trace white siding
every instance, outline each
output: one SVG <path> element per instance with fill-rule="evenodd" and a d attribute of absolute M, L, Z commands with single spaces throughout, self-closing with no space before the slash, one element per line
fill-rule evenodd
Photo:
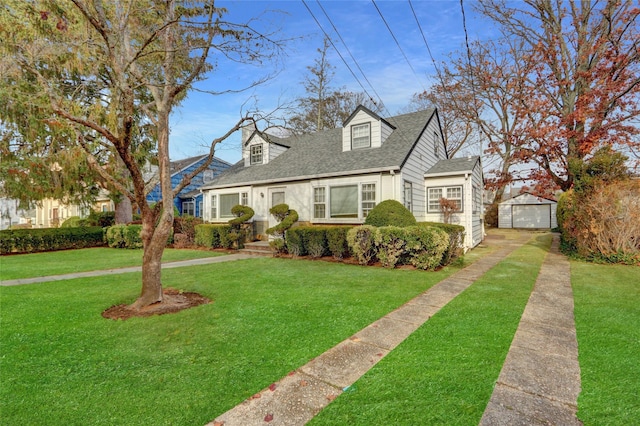
<path fill-rule="evenodd" d="M 360 110 L 343 129 L 343 151 L 351 151 L 351 127 L 355 125 L 370 123 L 371 139 L 371 148 L 380 147 L 382 143 L 383 134 L 382 123 L 380 120 L 373 117 L 364 111 Z M 384 132 L 386 138 L 392 129 L 386 128 Z"/>
<path fill-rule="evenodd" d="M 438 177 L 432 177 L 425 179 L 425 199 L 428 188 L 462 186 L 463 198 L 463 211 L 460 213 L 453 214 L 451 222 L 465 227 L 465 249 L 471 249 L 480 243 L 484 237 L 484 228 L 482 218 L 482 201 L 481 197 L 483 185 L 481 164 L 477 162 L 473 170 L 469 173 Z M 424 221 L 431 222 L 443 222 L 443 217 L 442 213 L 426 212 Z M 480 198 L 474 211 L 474 186 Z"/>
<path fill-rule="evenodd" d="M 408 181 L 412 183 L 413 189 L 413 213 L 418 221 L 426 221 L 426 195 L 424 175 L 437 161 L 433 153 L 433 149 L 432 140 L 434 132 L 440 134 L 440 130 L 436 120 L 432 119 L 418 141 L 414 149 L 409 156 L 401 170 L 401 178 L 397 183 L 401 189 L 404 181 Z M 400 195 L 397 200 L 402 202 L 402 196 Z"/>
<path fill-rule="evenodd" d="M 484 229 L 483 214 L 483 200 L 482 200 L 484 184 L 483 179 L 482 165 L 479 161 L 475 166 L 475 167 L 472 173 L 472 185 L 471 196 L 474 197 L 473 190 L 475 187 L 477 200 L 476 210 L 472 210 L 472 230 L 471 235 L 472 239 L 472 243 L 471 247 L 474 247 L 479 244 L 483 240 L 485 231 Z M 471 204 L 473 207 L 473 200 L 471 200 Z"/>

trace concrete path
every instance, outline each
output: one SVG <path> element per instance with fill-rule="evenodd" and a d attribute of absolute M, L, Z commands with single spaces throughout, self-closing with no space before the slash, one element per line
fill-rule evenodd
<path fill-rule="evenodd" d="M 531 239 L 531 233 L 521 233 L 516 240 L 499 240 L 501 248 L 437 284 L 401 307 L 390 313 L 260 392 L 210 422 L 207 426 L 241 426 L 264 425 L 266 421 L 271 425 L 304 425 L 396 347 L 433 315 L 514 250 Z"/>
<path fill-rule="evenodd" d="M 141 272 L 141 266 L 129 267 L 123 268 L 82 272 L 40 277 L 0 281 L 0 286 L 11 286 L 72 279 L 81 278 L 137 272 Z M 179 261 L 162 263 L 162 269 L 168 269 L 189 266 L 211 264 L 231 261 L 251 258 L 256 256 L 240 253 L 235 254 Z"/>
<path fill-rule="evenodd" d="M 582 425 L 576 417 L 577 399 L 581 389 L 580 370 L 578 359 L 578 349 L 574 319 L 574 307 L 570 276 L 570 266 L 568 260 L 558 252 L 559 238 L 554 234 L 553 246 L 546 257 L 525 310 L 490 400 L 479 425 L 493 426 L 498 425 Z"/>

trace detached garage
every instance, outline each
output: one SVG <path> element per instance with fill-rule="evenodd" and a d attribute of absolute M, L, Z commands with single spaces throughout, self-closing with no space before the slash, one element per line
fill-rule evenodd
<path fill-rule="evenodd" d="M 557 226 L 556 214 L 557 202 L 527 193 L 523 193 L 515 197 L 500 203 L 498 207 L 498 228 L 532 228 L 551 229 Z"/>

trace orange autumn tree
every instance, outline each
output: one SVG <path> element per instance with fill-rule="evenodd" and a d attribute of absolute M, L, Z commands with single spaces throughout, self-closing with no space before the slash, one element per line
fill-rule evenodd
<path fill-rule="evenodd" d="M 574 185 L 574 170 L 591 157 L 596 150 L 606 146 L 625 152 L 637 150 L 640 145 L 637 135 L 640 131 L 633 123 L 640 115 L 640 48 L 639 19 L 640 9 L 635 2 L 609 0 L 605 2 L 577 1 L 526 0 L 521 3 L 510 3 L 500 0 L 491 0 L 478 5 L 479 10 L 499 25 L 503 35 L 524 41 L 533 66 L 525 76 L 522 86 L 514 88 L 518 96 L 517 115 L 527 117 L 518 124 L 517 149 L 513 152 L 516 162 L 534 164 L 525 177 L 536 182 L 538 193 L 553 186 L 567 191 Z"/>

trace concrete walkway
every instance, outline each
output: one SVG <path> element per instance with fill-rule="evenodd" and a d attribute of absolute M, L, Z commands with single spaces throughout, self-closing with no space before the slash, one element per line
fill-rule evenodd
<path fill-rule="evenodd" d="M 63 280 L 119 274 L 135 272 L 141 272 L 141 266 L 131 267 L 103 270 L 73 273 L 49 276 L 0 281 L 0 286 L 11 286 Z M 231 261 L 251 258 L 256 256 L 240 253 L 235 254 L 179 261 L 162 263 L 162 269 L 168 269 L 189 266 L 211 264 Z"/>
<path fill-rule="evenodd" d="M 574 307 L 570 276 L 570 266 L 568 260 L 558 252 L 559 238 L 555 234 L 553 244 L 542 266 L 490 400 L 479 425 L 493 426 L 498 425 L 582 425 L 576 417 L 577 399 L 581 389 L 580 368 L 578 361 L 578 347 L 574 319 Z"/>
<path fill-rule="evenodd" d="M 500 249 L 488 255 L 439 283 L 401 307 L 390 313 L 288 375 L 210 422 L 207 426 L 241 426 L 264 425 L 266 421 L 271 425 L 304 425 L 350 386 L 443 307 L 504 258 L 531 238 L 531 233 L 521 233 L 516 240 L 500 240 Z"/>
<path fill-rule="evenodd" d="M 207 426 L 260 425 L 304 425 L 443 307 L 504 258 L 531 238 L 532 233 L 520 232 L 515 239 L 496 238 L 495 233 L 488 235 L 485 245 L 496 245 L 500 248 L 456 273 L 283 378 L 210 422 Z M 577 399 L 580 389 L 580 370 L 577 358 L 577 348 L 569 263 L 558 251 L 558 238 L 556 234 L 550 251 L 546 256 L 488 405 L 479 425 L 582 425 L 576 417 Z M 8 286 L 141 271 L 141 266 L 117 269 L 76 273 L 44 277 L 2 281 L 0 285 Z M 163 269 L 216 263 L 251 258 L 249 254 L 235 254 L 224 256 L 167 263 Z"/>

